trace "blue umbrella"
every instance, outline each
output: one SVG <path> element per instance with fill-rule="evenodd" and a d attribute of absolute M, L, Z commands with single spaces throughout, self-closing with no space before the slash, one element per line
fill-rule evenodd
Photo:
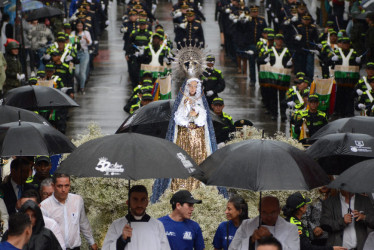
<path fill-rule="evenodd" d="M 38 1 L 28 0 L 26 0 L 22 2 L 22 11 L 24 12 L 36 9 L 44 8 L 42 7 L 46 6 L 42 3 Z M 15 11 L 16 9 L 16 5 L 13 5 L 9 7 L 10 12 L 11 11 Z"/>

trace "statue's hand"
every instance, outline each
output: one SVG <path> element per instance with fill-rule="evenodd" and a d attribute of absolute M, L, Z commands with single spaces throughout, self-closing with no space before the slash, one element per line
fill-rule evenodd
<path fill-rule="evenodd" d="M 195 117 L 199 114 L 194 110 L 193 110 L 191 111 L 190 112 L 190 116 Z"/>

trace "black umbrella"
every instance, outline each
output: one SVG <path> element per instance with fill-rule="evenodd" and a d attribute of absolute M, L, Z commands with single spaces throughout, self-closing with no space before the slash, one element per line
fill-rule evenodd
<path fill-rule="evenodd" d="M 374 183 L 373 179 L 374 173 L 374 159 L 364 161 L 354 165 L 345 171 L 340 175 L 332 182 L 327 187 L 338 189 L 342 189 L 348 191 L 352 193 L 374 193 Z"/>
<path fill-rule="evenodd" d="M 63 11 L 57 8 L 48 6 L 45 6 L 45 7 L 33 10 L 30 12 L 27 18 L 27 21 L 37 20 L 38 19 L 45 18 L 49 18 L 57 16 L 64 15 Z"/>
<path fill-rule="evenodd" d="M 72 99 L 67 95 L 60 90 L 49 87 L 30 85 L 16 88 L 8 91 L 4 98 L 5 105 L 13 106 L 30 110 L 36 110 L 53 108 L 70 107 L 78 107 L 79 105 Z"/>
<path fill-rule="evenodd" d="M 161 138 L 165 138 L 167 131 L 174 103 L 174 100 L 161 100 L 152 102 L 141 108 L 135 111 L 134 114 L 126 119 L 116 132 L 117 134 L 120 133 L 132 132 L 137 133 L 153 136 Z M 210 112 L 213 121 L 213 125 L 222 124 L 222 122 L 219 117 L 212 112 Z"/>
<path fill-rule="evenodd" d="M 28 122 L 13 122 L 0 125 L 0 157 L 21 156 L 50 155 L 53 155 L 63 153 L 68 153 L 73 151 L 75 147 L 67 137 L 51 126 L 43 124 Z"/>
<path fill-rule="evenodd" d="M 190 177 L 192 173 L 196 171 L 196 165 L 190 156 L 183 150 L 175 144 L 167 140 L 149 136 L 133 133 L 110 135 L 87 142 L 80 146 L 64 160 L 58 170 L 58 172 L 70 174 L 79 177 L 108 177 L 123 178 L 131 180 L 135 180 L 151 178 L 186 178 Z"/>
<path fill-rule="evenodd" d="M 317 131 L 309 140 L 314 141 L 328 134 L 341 133 L 349 132 L 354 133 L 360 133 L 369 135 L 374 136 L 374 117 L 356 116 L 355 117 L 338 119 L 328 124 Z"/>
<path fill-rule="evenodd" d="M 357 163 L 374 157 L 374 137 L 366 134 L 346 133 L 338 133 L 336 134 L 332 134 L 326 135 L 317 140 L 315 143 L 306 150 L 307 154 L 318 161 L 321 167 L 325 170 L 327 174 L 336 175 L 341 173 L 348 168 Z"/>
<path fill-rule="evenodd" d="M 202 176 L 196 175 L 196 177 L 208 185 L 223 186 L 257 191 L 274 190 L 308 190 L 325 185 L 330 182 L 327 175 L 315 161 L 304 152 L 284 142 L 260 139 L 262 140 L 246 140 L 241 142 L 228 145 L 218 150 L 207 158 L 199 167 L 202 172 Z"/>
<path fill-rule="evenodd" d="M 41 116 L 34 112 L 19 108 L 11 106 L 5 105 L 0 105 L 0 124 L 15 122 L 20 120 L 23 121 L 39 123 L 49 125 L 49 122 Z"/>

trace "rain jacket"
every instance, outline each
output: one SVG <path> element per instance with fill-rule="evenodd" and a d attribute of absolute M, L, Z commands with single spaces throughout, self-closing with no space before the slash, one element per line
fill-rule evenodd
<path fill-rule="evenodd" d="M 5 71 L 6 75 L 6 78 L 5 83 L 3 87 L 3 91 L 5 92 L 9 91 L 9 90 L 20 86 L 20 82 L 17 78 L 17 73 L 21 74 L 22 72 L 22 68 L 18 55 L 15 55 L 11 53 L 10 49 L 8 49 L 8 45 L 6 49 L 6 53 L 4 56 L 6 63 L 7 67 Z"/>
<path fill-rule="evenodd" d="M 38 205 L 38 204 L 30 200 L 25 202 L 19 211 L 23 213 L 27 210 L 30 209 L 35 212 L 36 222 L 35 226 L 33 228 L 32 235 L 27 245 L 23 246 L 23 250 L 62 250 L 62 249 L 58 241 L 53 232 L 46 228 L 45 227 L 44 221 L 41 210 Z M 7 238 L 7 232 L 2 239 Z"/>
<path fill-rule="evenodd" d="M 48 42 L 49 43 L 53 43 L 54 41 L 54 37 L 52 31 L 43 23 L 38 23 L 37 25 L 33 26 L 32 27 L 29 33 L 29 34 L 28 38 L 31 39 L 31 49 L 33 50 L 37 50 L 41 48 L 47 47 Z"/>

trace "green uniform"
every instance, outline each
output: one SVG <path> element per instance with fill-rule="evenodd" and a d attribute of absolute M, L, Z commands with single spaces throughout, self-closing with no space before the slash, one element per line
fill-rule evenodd
<path fill-rule="evenodd" d="M 309 135 L 310 137 L 321 128 L 327 124 L 328 122 L 326 113 L 323 112 L 318 110 L 316 113 L 311 113 L 310 110 L 305 110 L 300 112 L 296 118 L 294 131 L 298 136 L 300 133 L 300 128 L 302 125 L 304 120 L 305 120 L 307 127 L 309 131 Z"/>
<path fill-rule="evenodd" d="M 222 113 L 219 117 L 223 123 L 218 126 L 215 126 L 215 131 L 216 139 L 217 143 L 225 142 L 225 141 L 229 140 L 229 134 L 235 131 L 235 128 L 232 117 L 226 113 L 224 112 L 222 112 Z"/>
<path fill-rule="evenodd" d="M 20 82 L 17 78 L 17 74 L 21 74 L 22 72 L 22 67 L 19 59 L 17 55 L 13 55 L 10 51 L 7 51 L 4 57 L 5 57 L 6 62 L 7 66 L 5 73 L 6 71 L 6 78 L 5 83 L 3 87 L 3 92 L 5 93 L 10 90 L 14 88 L 16 88 L 20 86 Z"/>

